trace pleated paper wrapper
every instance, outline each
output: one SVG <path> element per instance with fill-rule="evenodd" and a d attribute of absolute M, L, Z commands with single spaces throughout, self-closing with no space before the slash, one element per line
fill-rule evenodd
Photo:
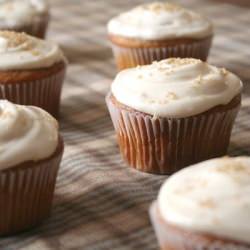
<path fill-rule="evenodd" d="M 141 48 L 136 48 L 122 47 L 116 44 L 112 43 L 112 47 L 117 66 L 119 70 L 127 68 L 135 67 L 138 65 L 143 65 L 150 64 L 154 61 L 158 61 L 169 58 L 173 57 L 188 58 L 195 58 L 203 60 L 201 61 L 206 61 L 211 46 L 212 38 L 204 39 L 190 43 L 184 44 L 186 43 L 175 45 L 171 45 L 163 47 Z"/>
<path fill-rule="evenodd" d="M 158 174 L 171 174 L 181 169 L 186 166 L 205 160 L 216 157 L 224 156 L 227 152 L 232 129 L 236 116 L 240 107 L 240 102 L 232 108 L 225 111 L 215 112 L 208 112 L 198 115 L 190 117 L 177 119 L 173 118 L 154 118 L 153 116 L 137 112 L 130 111 L 116 106 L 110 98 L 110 93 L 106 98 L 107 105 L 115 128 L 121 153 L 125 161 L 132 167 L 140 171 Z"/>
<path fill-rule="evenodd" d="M 50 215 L 56 180 L 63 152 L 63 146 L 60 151 L 55 154 L 49 159 L 32 163 L 26 166 L 11 168 L 6 170 L 0 171 L 0 236 L 8 236 L 31 228 L 39 224 Z"/>
<path fill-rule="evenodd" d="M 37 106 L 45 110 L 55 117 L 57 118 L 59 116 L 60 104 L 61 92 L 64 78 L 65 74 L 65 68 L 52 75 L 42 79 L 38 80 L 22 82 L 10 83 L 8 84 L 0 82 L 0 99 L 6 99 L 14 103 L 24 105 L 28 105 Z"/>

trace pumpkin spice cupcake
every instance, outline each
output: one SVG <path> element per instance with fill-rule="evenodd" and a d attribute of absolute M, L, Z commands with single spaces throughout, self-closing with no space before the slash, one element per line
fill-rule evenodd
<path fill-rule="evenodd" d="M 164 2 L 154 2 L 139 6 L 127 12 L 120 14 L 109 21 L 108 26 L 108 30 L 109 38 L 111 42 L 118 69 L 130 68 L 139 65 L 143 65 L 171 57 L 178 57 L 185 58 L 189 57 L 196 58 L 206 61 L 211 44 L 213 33 L 213 29 L 210 21 L 198 14 L 171 3 Z"/>
<path fill-rule="evenodd" d="M 4 0 L 0 2 L 0 30 L 8 30 L 20 32 L 24 32 L 36 37 L 43 38 L 45 37 L 48 24 L 49 20 L 49 8 L 48 4 L 46 0 Z"/>
<path fill-rule="evenodd" d="M 163 185 L 160 190 L 157 200 L 152 205 L 150 211 L 150 215 L 160 246 L 162 250 L 216 250 L 250 250 L 250 214 L 249 210 L 250 202 L 250 157 L 237 157 L 235 158 L 219 158 L 200 163 L 182 170 L 169 178 Z"/>
<path fill-rule="evenodd" d="M 0 100 L 0 143 L 1 147 L 0 164 L 0 236 L 13 234 L 30 228 L 40 223 L 49 216 L 51 209 L 57 175 L 63 152 L 63 141 L 58 132 L 58 123 L 53 117 L 43 110 L 37 107 L 16 105 L 5 100 Z"/>
<path fill-rule="evenodd" d="M 44 109 L 56 117 L 58 116 L 59 112 L 61 91 L 66 68 L 66 62 L 63 54 L 58 45 L 50 41 L 41 40 L 23 33 L 19 33 L 7 31 L 0 31 L 0 99 L 7 99 L 12 102 L 25 105 L 32 105 L 40 107 Z"/>
<path fill-rule="evenodd" d="M 242 83 L 238 77 L 224 69 L 218 68 L 196 59 L 189 59 L 171 58 L 148 65 L 124 70 L 119 73 L 112 84 L 111 91 L 107 96 L 106 100 L 116 133 L 123 158 L 133 167 L 139 170 L 152 173 L 170 174 L 188 165 L 211 158 L 222 156 L 226 154 L 234 121 L 240 107 Z"/>

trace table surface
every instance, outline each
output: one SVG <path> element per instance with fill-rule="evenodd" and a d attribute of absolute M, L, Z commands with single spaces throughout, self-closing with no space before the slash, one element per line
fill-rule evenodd
<path fill-rule="evenodd" d="M 148 218 L 148 209 L 151 202 L 155 199 L 160 186 L 166 176 L 157 176 L 137 172 L 127 167 L 120 157 L 113 129 L 104 101 L 104 97 L 116 72 L 112 55 L 106 36 L 106 23 L 110 17 L 143 1 L 135 0 L 97 0 L 93 1 L 77 0 L 52 0 L 51 4 L 53 16 L 48 37 L 60 43 L 70 63 L 64 88 L 62 101 L 61 132 L 65 140 L 66 148 L 57 183 L 52 216 L 40 227 L 14 237 L 0 239 L 0 249 L 9 250 L 18 249 L 65 249 L 104 250 L 108 249 L 129 250 L 153 250 L 158 249 L 157 243 Z M 249 137 L 250 125 L 249 119 L 250 113 L 250 22 L 250 8 L 235 6 L 217 1 L 193 0 L 178 0 L 181 4 L 206 15 L 214 21 L 215 29 L 215 38 L 209 59 L 210 63 L 227 68 L 239 75 L 245 84 L 242 108 L 234 128 L 229 151 L 229 155 L 250 155 L 250 141 Z"/>

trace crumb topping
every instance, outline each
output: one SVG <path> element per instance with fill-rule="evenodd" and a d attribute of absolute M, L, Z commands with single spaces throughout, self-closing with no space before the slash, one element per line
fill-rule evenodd
<path fill-rule="evenodd" d="M 26 33 L 19 33 L 11 31 L 0 31 L 0 37 L 2 37 L 8 40 L 8 47 L 14 48 L 12 47 L 17 47 L 26 42 L 30 39 L 29 38 Z"/>
<path fill-rule="evenodd" d="M 161 64 L 170 64 L 174 66 L 191 65 L 197 64 L 202 62 L 201 60 L 192 58 L 170 58 L 162 61 L 158 63 Z"/>
<path fill-rule="evenodd" d="M 199 205 L 205 208 L 211 209 L 215 208 L 216 204 L 215 203 L 212 199 L 206 198 L 208 199 L 204 199 L 199 202 Z"/>
<path fill-rule="evenodd" d="M 173 92 L 169 92 L 166 94 L 166 98 L 170 100 L 176 100 L 177 99 L 177 95 Z"/>
<path fill-rule="evenodd" d="M 242 173 L 250 175 L 250 167 L 247 167 L 240 162 L 237 162 L 237 164 L 229 159 L 224 159 L 226 160 L 225 164 L 221 165 L 215 170 L 224 174 L 233 175 L 238 173 Z"/>
<path fill-rule="evenodd" d="M 147 10 L 158 13 L 158 12 L 162 11 L 173 12 L 180 10 L 182 8 L 179 6 L 171 3 L 155 2 L 154 3 L 146 4 L 141 7 L 145 10 Z"/>

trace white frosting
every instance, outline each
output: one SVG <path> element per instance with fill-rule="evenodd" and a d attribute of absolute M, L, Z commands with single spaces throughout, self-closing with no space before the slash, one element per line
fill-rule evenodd
<path fill-rule="evenodd" d="M 205 233 L 230 239 L 250 243 L 250 157 L 242 157 L 230 158 L 219 158 L 203 162 L 190 167 L 183 170 L 170 177 L 161 188 L 158 198 L 158 206 L 163 219 L 167 222 L 185 229 L 188 229 L 196 232 Z"/>
<path fill-rule="evenodd" d="M 221 69 L 196 59 L 187 59 L 171 58 L 158 62 L 154 62 L 153 64 L 125 70 L 119 72 L 112 85 L 112 93 L 119 102 L 139 111 L 156 116 L 163 117 L 169 117 L 182 118 L 198 114 L 206 111 L 218 105 L 224 105 L 229 103 L 242 89 L 242 84 L 238 77 L 224 69 Z"/>
<path fill-rule="evenodd" d="M 0 3 L 0 27 L 5 26 L 9 27 L 9 28 L 23 25 L 24 24 L 28 24 L 33 22 L 36 17 L 47 12 L 48 12 L 48 4 L 46 0 L 1 0 Z"/>
<path fill-rule="evenodd" d="M 44 68 L 49 67 L 58 62 L 65 60 L 63 54 L 58 45 L 51 41 L 43 40 L 27 35 L 23 33 L 18 33 L 7 31 L 0 31 L 0 70 L 12 70 L 31 69 Z"/>
<path fill-rule="evenodd" d="M 155 3 L 141 5 L 127 12 L 120 14 L 109 21 L 108 26 L 108 33 L 131 38 L 135 38 L 149 40 L 158 40 L 172 38 L 203 38 L 212 35 L 213 31 L 212 24 L 205 18 L 196 13 L 178 6 L 168 3 L 155 2 Z"/>
<path fill-rule="evenodd" d="M 43 110 L 37 107 L 16 105 L 5 100 L 0 100 L 0 170 L 8 168 L 27 161 L 35 161 L 45 159 L 51 156 L 55 151 L 58 145 L 58 123 L 53 117 Z"/>

